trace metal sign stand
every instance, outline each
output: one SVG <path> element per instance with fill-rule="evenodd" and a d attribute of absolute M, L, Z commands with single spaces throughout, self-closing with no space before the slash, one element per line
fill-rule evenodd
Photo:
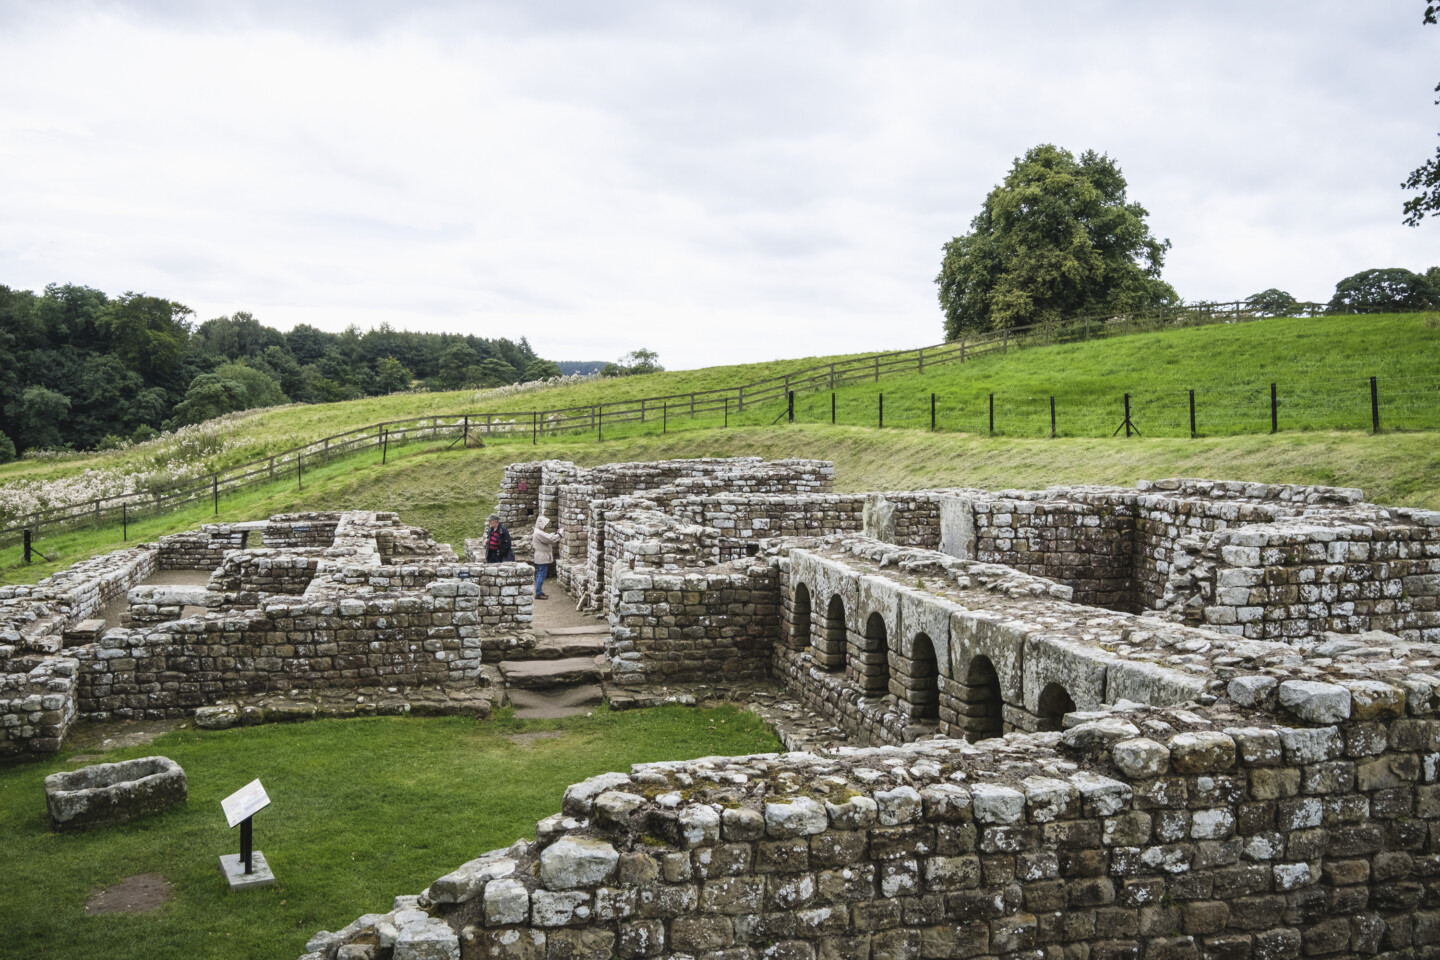
<path fill-rule="evenodd" d="M 253 815 L 271 802 L 257 778 L 221 802 L 229 827 L 240 826 L 240 853 L 223 855 L 219 858 L 221 871 L 225 876 L 231 891 L 250 889 L 274 885 L 275 879 L 262 852 L 253 848 Z"/>

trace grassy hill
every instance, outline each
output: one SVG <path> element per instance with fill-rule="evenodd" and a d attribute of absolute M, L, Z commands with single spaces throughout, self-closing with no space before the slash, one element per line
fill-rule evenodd
<path fill-rule="evenodd" d="M 505 463 L 554 456 L 585 463 L 697 456 L 804 456 L 836 460 L 840 490 L 897 489 L 942 485 L 1041 487 L 1058 483 L 1131 483 L 1140 478 L 1183 475 L 1360 486 L 1377 502 L 1440 508 L 1440 458 L 1430 430 L 1440 429 L 1440 321 L 1433 314 L 1269 320 L 1153 333 L 990 356 L 837 390 L 838 426 L 829 426 L 829 392 L 798 397 L 799 424 L 773 423 L 784 408 L 778 403 L 732 415 L 730 430 L 714 419 L 671 418 L 664 436 L 657 421 L 606 428 L 603 443 L 591 433 L 501 440 L 470 451 L 427 439 L 390 448 L 388 466 L 372 451 L 321 466 L 307 463 L 302 490 L 291 477 L 221 499 L 220 519 L 252 518 L 286 510 L 349 507 L 392 510 L 457 545 L 478 530 L 492 503 Z M 188 461 L 223 467 L 349 428 L 407 416 L 553 408 L 736 385 L 828 362 L 830 358 L 807 358 L 592 382 L 503 396 L 481 393 L 407 394 L 348 403 L 278 408 L 233 416 L 179 440 L 199 451 Z M 0 578 L 33 580 L 55 568 L 120 545 L 118 529 L 47 535 L 39 547 L 55 563 L 20 566 L 18 548 L 0 549 Z M 0 467 L 0 487 L 17 479 L 52 479 L 88 469 L 125 470 L 176 454 L 141 447 L 53 462 L 27 462 Z M 146 539 L 209 521 L 214 511 L 200 507 L 137 521 L 131 538 Z M 1369 435 L 1368 380 L 1379 376 L 1383 427 L 1416 430 Z M 1110 439 L 1127 391 L 1142 437 Z M 1269 384 L 1280 382 L 1282 432 L 1269 437 Z M 1184 391 L 1196 389 L 1202 438 L 1189 439 Z M 937 393 L 941 433 L 928 433 L 929 393 Z M 988 393 L 997 394 L 997 437 L 987 436 Z M 1048 439 L 1050 395 L 1057 396 L 1059 439 Z M 886 430 L 874 429 L 877 391 L 885 392 Z"/>
<path fill-rule="evenodd" d="M 251 519 L 290 510 L 358 508 L 397 511 L 406 522 L 424 526 L 458 549 L 466 536 L 476 536 L 493 506 L 505 465 L 518 459 L 563 458 L 590 465 L 606 462 L 708 456 L 816 457 L 836 461 L 838 490 L 847 491 L 965 485 L 1030 488 L 1069 483 L 1132 483 L 1145 477 L 1192 476 L 1359 486 L 1378 502 L 1440 509 L 1440 449 L 1433 434 L 1422 432 L 1374 436 L 1355 432 L 1314 432 L 1210 438 L 1092 438 L 1022 439 L 843 426 L 797 424 L 708 430 L 595 442 L 594 438 L 549 439 L 537 447 L 501 444 L 479 449 L 448 448 L 444 443 L 413 443 L 392 451 L 385 467 L 369 452 L 305 472 L 303 490 L 292 478 L 221 500 L 219 520 Z M 90 555 L 121 548 L 120 529 L 111 527 L 48 536 L 37 545 L 53 562 L 23 566 L 18 546 L 0 550 L 0 581 L 29 582 Z M 152 540 L 163 533 L 192 528 L 216 519 L 209 504 L 138 521 L 130 527 L 131 540 Z"/>
<path fill-rule="evenodd" d="M 1172 330 L 1002 354 L 992 353 L 970 362 L 936 367 L 922 375 L 900 376 L 836 391 L 839 423 L 877 424 L 877 393 L 884 392 L 886 426 L 929 426 L 931 392 L 937 394 L 937 424 L 941 429 L 987 432 L 990 394 L 995 393 L 995 432 L 1013 436 L 1049 436 L 1049 397 L 1055 397 L 1059 436 L 1109 436 L 1123 421 L 1123 394 L 1131 394 L 1132 420 L 1145 436 L 1189 436 L 1188 390 L 1196 392 L 1197 426 L 1201 435 L 1270 432 L 1270 383 L 1277 383 L 1280 429 L 1370 429 L 1370 377 L 1377 377 L 1382 429 L 1438 429 L 1440 418 L 1440 316 L 1433 314 L 1288 318 Z M 797 398 L 797 418 L 829 421 L 829 393 Z"/>

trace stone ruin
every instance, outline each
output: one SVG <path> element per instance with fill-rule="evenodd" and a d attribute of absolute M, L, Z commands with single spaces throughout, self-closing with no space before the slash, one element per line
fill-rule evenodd
<path fill-rule="evenodd" d="M 558 521 L 557 579 L 609 625 L 601 660 L 611 704 L 654 702 L 718 687 L 779 691 L 783 753 L 645 764 L 573 785 L 530 839 L 479 856 L 381 912 L 310 940 L 305 960 L 656 957 L 728 960 L 854 960 L 988 956 L 1045 960 L 1440 956 L 1440 513 L 1369 505 L 1358 490 L 1190 480 L 996 493 L 965 488 L 837 495 L 829 463 L 732 459 L 583 467 L 552 460 L 508 468 L 499 509 L 520 544 L 537 515 Z M 234 693 L 381 683 L 503 696 L 486 671 L 533 646 L 528 564 L 466 565 L 389 515 L 337 514 L 332 541 L 289 543 L 252 558 L 237 526 L 205 528 L 189 544 L 213 569 L 204 596 L 152 597 L 155 616 L 207 612 L 150 626 L 75 633 L 100 606 L 77 591 L 114 567 L 0 592 L 6 623 L 0 666 L 6 733 L 22 725 L 52 750 L 72 716 L 194 709 Z"/>

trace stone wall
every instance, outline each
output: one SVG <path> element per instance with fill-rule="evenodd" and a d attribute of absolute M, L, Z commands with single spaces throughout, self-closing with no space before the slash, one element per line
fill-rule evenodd
<path fill-rule="evenodd" d="M 592 778 L 566 790 L 560 812 L 537 823 L 534 839 L 481 855 L 381 913 L 311 939 L 305 960 L 335 960 L 347 942 L 377 942 L 394 956 L 633 958 L 857 960 L 969 957 L 1197 960 L 1201 958 L 1430 957 L 1440 951 L 1440 915 L 1433 892 L 1440 805 L 1434 758 L 1440 746 L 1440 720 L 1407 714 L 1403 705 L 1342 724 L 1291 726 L 1232 709 L 1116 711 L 1101 717 L 1076 716 L 1068 731 L 970 743 L 942 740 L 825 755 L 766 755 L 656 764 Z"/>
<path fill-rule="evenodd" d="M 613 681 L 618 684 L 700 682 L 767 677 L 773 642 L 779 627 L 778 574 L 768 563 L 741 562 L 732 568 L 722 567 L 676 575 L 626 570 L 615 577 L 616 594 L 609 651 Z"/>
<path fill-rule="evenodd" d="M 252 525 L 259 529 L 263 547 L 277 549 L 325 547 L 332 545 L 345 515 L 336 513 L 302 513 L 277 515 L 264 522 Z M 388 521 L 393 524 L 397 516 L 393 513 L 378 513 L 370 516 Z M 374 531 L 367 531 L 372 537 Z"/>
<path fill-rule="evenodd" d="M 751 541 L 775 537 L 809 537 L 840 533 L 858 533 L 863 529 L 864 495 L 821 494 L 799 495 L 723 495 L 683 497 L 674 501 L 671 512 L 680 521 L 716 529 L 723 541 Z"/>
<path fill-rule="evenodd" d="M 211 575 L 210 588 L 219 592 L 294 595 L 303 595 L 314 578 L 321 556 L 321 548 L 301 548 L 275 549 L 264 548 L 254 550 L 230 551 Z"/>
<path fill-rule="evenodd" d="M 1355 633 L 1378 629 L 1410 640 L 1440 642 L 1440 514 L 1413 511 L 1400 523 L 1288 522 L 1265 526 L 1233 527 L 1207 540 L 1197 561 L 1187 567 L 1179 594 L 1197 601 L 1184 606 L 1191 620 L 1202 621 L 1218 630 L 1255 638 L 1278 639 L 1313 637 L 1329 632 Z"/>
<path fill-rule="evenodd" d="M 20 649 L 51 653 L 61 650 L 66 629 L 103 611 L 106 606 L 125 597 L 128 590 L 153 574 L 157 567 L 156 545 L 146 544 L 88 559 L 32 584 L 0 586 L 0 645 L 10 645 Z"/>
<path fill-rule="evenodd" d="M 433 580 L 419 594 L 363 595 L 338 600 L 272 599 L 256 610 L 175 621 L 150 630 L 110 629 L 98 642 L 67 650 L 79 664 L 77 700 L 80 713 L 89 719 L 129 719 L 185 716 L 220 699 L 256 693 L 345 688 L 367 685 L 417 686 L 473 681 L 483 660 L 496 658 L 517 624 L 529 622 L 534 598 L 525 588 L 531 568 L 520 564 L 494 564 L 471 571 L 471 577 Z"/>
<path fill-rule="evenodd" d="M 13 646 L 0 646 L 0 758 L 52 754 L 58 751 L 76 715 L 75 688 L 78 661 L 69 657 L 19 655 Z"/>
<path fill-rule="evenodd" d="M 200 530 L 163 536 L 158 540 L 158 568 L 162 570 L 214 570 L 219 566 L 228 551 L 245 549 L 248 542 L 249 529 L 235 529 L 227 525 L 208 525 Z"/>
<path fill-rule="evenodd" d="M 974 558 L 987 563 L 1005 564 L 1025 573 L 1059 581 L 1073 588 L 1077 602 L 1119 610 L 1136 611 L 1144 606 L 1137 597 L 1134 578 L 1136 522 L 1130 505 L 1110 502 L 1089 503 L 1066 499 L 1032 500 L 997 498 L 973 502 Z"/>

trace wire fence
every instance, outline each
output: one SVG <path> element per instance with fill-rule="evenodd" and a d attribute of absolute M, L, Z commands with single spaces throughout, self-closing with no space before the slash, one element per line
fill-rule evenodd
<path fill-rule="evenodd" d="M 793 421 L 975 433 L 1015 437 L 1104 437 L 1108 436 L 1199 437 L 1305 430 L 1362 430 L 1371 432 L 1440 429 L 1440 376 L 1360 377 L 1288 382 L 1260 381 L 1207 390 L 1153 389 L 1108 394 L 1068 392 L 1038 395 L 1000 392 L 968 393 L 962 396 L 904 390 L 795 397 Z"/>
<path fill-rule="evenodd" d="M 545 410 L 468 413 L 387 421 L 328 436 L 266 457 L 155 488 L 36 511 L 10 520 L 0 531 L 0 547 L 54 530 L 119 525 L 124 532 L 133 518 L 156 516 L 209 500 L 217 506 L 226 495 L 291 477 L 302 486 L 305 471 L 363 451 L 381 450 L 383 460 L 390 445 L 426 440 L 464 446 L 488 443 L 541 443 L 547 437 L 594 435 L 600 441 L 697 429 L 794 421 L 918 428 L 1015 436 L 1102 436 L 1122 432 L 1126 423 L 1142 436 L 1194 436 L 1302 429 L 1432 429 L 1440 426 L 1435 399 L 1440 377 L 1386 377 L 1374 398 L 1373 422 L 1364 417 L 1372 385 L 1364 379 L 1277 385 L 1273 404 L 1265 383 L 1210 390 L 1194 395 L 1194 431 L 1190 430 L 1190 395 L 1171 392 L 1133 393 L 1103 399 L 1094 394 L 947 396 L 910 392 L 885 396 L 879 385 L 884 379 L 1017 350 L 1208 324 L 1248 322 L 1269 317 L 1244 301 L 1196 304 L 1146 315 L 1092 315 L 971 335 L 941 344 L 839 360 L 738 386 Z M 1312 316 L 1327 312 L 1324 304 L 1304 303 L 1296 313 Z M 856 389 L 867 382 L 877 385 L 873 400 Z"/>

